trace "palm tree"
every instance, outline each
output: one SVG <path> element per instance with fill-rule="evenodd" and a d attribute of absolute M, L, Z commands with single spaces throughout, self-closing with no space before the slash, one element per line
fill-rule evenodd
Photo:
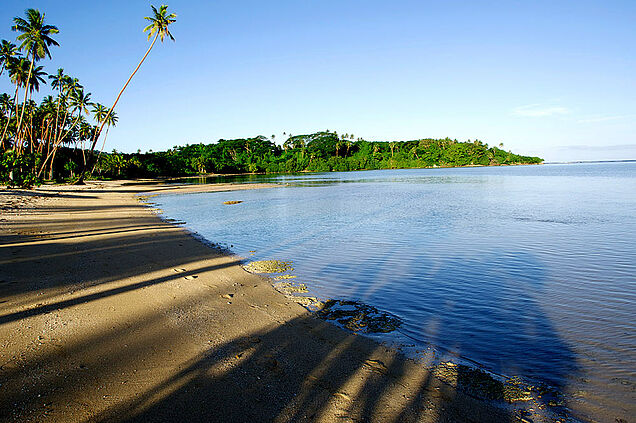
<path fill-rule="evenodd" d="M 350 148 L 354 145 L 353 144 L 351 141 L 345 141 L 346 152 L 345 157 L 349 155 Z"/>
<path fill-rule="evenodd" d="M 143 30 L 143 32 L 148 32 L 148 41 L 154 36 L 153 41 L 139 63 L 126 82 L 116 98 L 114 103 L 109 109 L 108 114 L 112 113 L 124 91 L 152 49 L 158 37 L 162 43 L 167 35 L 173 42 L 175 39 L 169 31 L 168 26 L 176 21 L 176 14 L 172 13 L 168 14 L 167 5 L 161 5 L 158 10 L 151 4 L 153 16 L 143 18 L 151 22 Z M 94 150 L 98 139 L 108 118 L 108 115 L 101 124 L 99 128 L 94 135 L 90 151 L 90 158 L 92 159 Z M 81 172 L 77 183 L 82 183 L 85 175 L 85 167 Z"/>
<path fill-rule="evenodd" d="M 390 142 L 389 145 L 391 151 L 391 155 L 392 159 L 394 155 L 394 150 L 397 146 L 397 143 L 395 142 Z"/>
<path fill-rule="evenodd" d="M 93 105 L 92 112 L 95 119 L 98 123 L 102 123 L 103 118 L 104 120 L 108 113 L 108 109 L 104 106 L 103 105 L 98 103 L 94 103 Z"/>
<path fill-rule="evenodd" d="M 31 112 L 29 116 L 29 128 L 25 127 L 23 132 L 27 133 L 27 132 L 31 134 L 31 140 L 30 144 L 32 150 L 33 148 L 33 128 L 32 126 L 33 122 L 34 112 L 36 108 L 36 103 L 31 101 L 32 94 L 34 90 L 39 92 L 40 84 L 46 84 L 45 76 L 47 75 L 43 70 L 43 66 L 38 66 L 32 69 L 31 77 L 28 81 L 29 102 L 33 102 L 31 103 L 32 108 Z"/>
<path fill-rule="evenodd" d="M 17 117 L 18 109 L 18 105 L 17 101 L 18 93 L 20 87 L 26 87 L 29 64 L 25 58 L 22 57 L 18 58 L 13 58 L 8 62 L 7 67 L 8 73 L 11 80 L 16 86 L 14 97 L 15 112 Z M 8 127 L 11 120 L 11 116 L 9 116 L 2 134 L 2 143 L 4 143 Z M 14 143 L 18 141 L 14 139 Z"/>
<path fill-rule="evenodd" d="M 98 123 L 102 123 L 102 119 L 106 119 L 106 131 L 100 151 L 91 171 L 91 173 L 94 171 L 97 164 L 105 146 L 106 138 L 107 140 L 108 133 L 110 126 L 115 127 L 117 122 L 118 122 L 118 118 L 115 112 L 108 113 L 108 109 L 106 109 L 102 104 L 96 104 L 93 109 L 93 113 Z"/>
<path fill-rule="evenodd" d="M 73 90 L 70 92 L 70 102 L 71 118 L 73 112 L 78 112 L 77 116 L 68 130 L 59 138 L 62 140 L 75 128 L 80 121 L 84 114 L 88 115 L 89 113 L 88 107 L 92 106 L 93 103 L 90 102 L 91 93 L 86 93 L 85 95 L 83 88 Z"/>
<path fill-rule="evenodd" d="M 16 39 L 21 41 L 20 50 L 25 51 L 27 60 L 31 57 L 29 72 L 27 78 L 27 87 L 31 77 L 31 73 L 35 62 L 46 57 L 52 58 L 48 47 L 52 45 L 60 46 L 50 35 L 59 33 L 58 28 L 52 25 L 46 25 L 44 22 L 44 15 L 36 9 L 29 8 L 25 12 L 27 20 L 17 17 L 14 18 L 15 25 L 11 29 L 22 33 Z M 16 131 L 17 135 L 21 126 L 22 121 L 27 98 L 28 90 L 25 93 L 24 103 Z"/>
<path fill-rule="evenodd" d="M 33 91 L 39 92 L 40 84 L 46 84 L 46 80 L 43 78 L 48 75 L 43 71 L 43 66 L 38 66 L 32 69 L 31 77 L 28 81 L 29 91 L 30 96 Z"/>
<path fill-rule="evenodd" d="M 54 140 L 57 140 L 58 130 L 59 112 L 61 104 L 62 98 L 62 87 L 63 89 L 65 79 L 68 78 L 64 73 L 64 69 L 60 67 L 55 75 L 49 75 L 48 77 L 51 81 L 51 87 L 58 90 L 58 96 L 56 110 Z"/>
<path fill-rule="evenodd" d="M 15 57 L 18 53 L 17 47 L 12 43 L 6 40 L 2 40 L 0 43 L 0 63 L 2 67 L 0 70 L 0 76 L 3 72 L 6 68 L 11 59 Z"/>

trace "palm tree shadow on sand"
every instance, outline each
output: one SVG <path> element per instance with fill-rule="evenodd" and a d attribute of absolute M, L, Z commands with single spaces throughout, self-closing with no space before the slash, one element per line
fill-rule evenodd
<path fill-rule="evenodd" d="M 359 422 L 398 422 L 517 421 L 515 416 L 506 410 L 488 405 L 441 382 L 416 364 L 362 337 L 347 333 L 328 323 L 316 323 L 315 317 L 303 316 L 270 330 L 241 337 L 211 349 L 165 382 L 140 394 L 136 400 L 113 407 L 94 420 L 103 421 L 146 422 L 150 421 L 263 422 L 331 421 Z M 298 345 L 298 331 L 304 332 L 303 340 L 311 345 Z"/>

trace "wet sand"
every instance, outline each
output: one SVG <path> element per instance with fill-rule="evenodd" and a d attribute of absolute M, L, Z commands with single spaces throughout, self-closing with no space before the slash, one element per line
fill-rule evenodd
<path fill-rule="evenodd" d="M 505 407 L 473 398 L 440 381 L 431 370 L 367 338 L 347 332 L 321 320 L 273 289 L 270 281 L 242 270 L 240 259 L 204 245 L 181 228 L 162 221 L 138 201 L 134 194 L 145 191 L 179 192 L 263 188 L 267 185 L 223 185 L 178 187 L 129 185 L 113 182 L 90 183 L 85 187 L 49 186 L 33 191 L 0 191 L 0 422 L 50 421 L 79 422 L 89 421 L 324 422 L 522 422 L 520 415 Z"/>

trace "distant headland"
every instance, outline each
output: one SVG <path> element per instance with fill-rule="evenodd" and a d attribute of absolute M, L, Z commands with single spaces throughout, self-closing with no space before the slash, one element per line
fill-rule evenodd
<path fill-rule="evenodd" d="M 518 155 L 503 149 L 503 144 L 491 147 L 479 140 L 461 142 L 451 138 L 437 139 L 428 138 L 409 141 L 367 141 L 350 134 L 340 134 L 327 130 L 305 135 L 290 135 L 282 145 L 275 144 L 275 136 L 269 137 L 261 136 L 228 140 L 222 139 L 215 143 L 176 146 L 166 151 L 127 154 L 115 152 L 102 154 L 96 166 L 94 176 L 110 178 L 136 178 L 165 176 L 169 177 L 207 174 L 266 173 L 299 172 L 305 171 L 316 172 L 411 168 L 509 165 L 543 163 L 543 158 Z"/>

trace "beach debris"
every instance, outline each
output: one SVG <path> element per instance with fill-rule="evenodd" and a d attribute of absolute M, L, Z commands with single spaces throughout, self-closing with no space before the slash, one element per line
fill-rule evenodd
<path fill-rule="evenodd" d="M 357 301 L 343 300 L 329 300 L 324 303 L 322 308 L 317 312 L 317 316 L 326 320 L 333 320 L 346 328 L 355 332 L 370 333 L 387 333 L 396 330 L 402 323 L 401 319 L 386 312 L 383 312 L 372 306 Z"/>
<path fill-rule="evenodd" d="M 233 200 L 229 201 L 224 201 L 223 204 L 226 205 L 231 205 L 238 204 L 244 202 L 241 200 Z"/>
<path fill-rule="evenodd" d="M 250 262 L 243 266 L 243 269 L 251 273 L 282 273 L 287 272 L 293 270 L 291 261 L 267 260 L 261 261 L 254 261 Z"/>

